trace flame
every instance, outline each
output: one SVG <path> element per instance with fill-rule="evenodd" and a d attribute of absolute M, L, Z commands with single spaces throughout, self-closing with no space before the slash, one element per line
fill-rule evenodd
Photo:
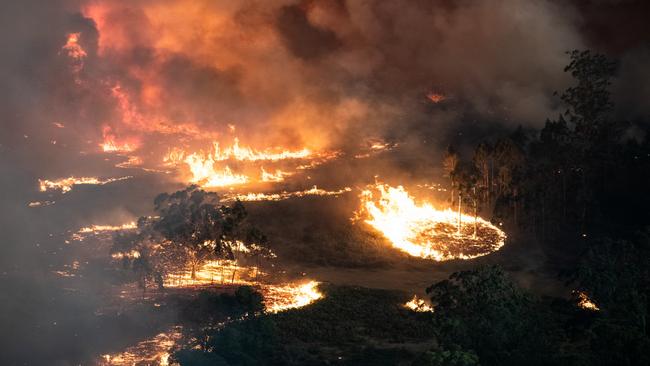
<path fill-rule="evenodd" d="M 291 175 L 291 173 L 280 171 L 282 170 L 276 169 L 275 173 L 268 173 L 262 166 L 261 171 L 261 181 L 264 182 L 280 182 L 284 181 L 284 178 Z"/>
<path fill-rule="evenodd" d="M 183 288 L 207 286 L 219 284 L 244 285 L 258 286 L 265 300 L 265 305 L 268 312 L 277 312 L 307 305 L 323 297 L 316 287 L 320 284 L 314 281 L 280 284 L 265 284 L 258 281 L 261 276 L 266 276 L 266 273 L 260 271 L 256 266 L 242 266 L 235 260 L 208 260 L 195 269 L 194 278 L 190 269 L 167 274 L 163 280 L 164 286 L 170 288 Z"/>
<path fill-rule="evenodd" d="M 134 221 L 133 221 L 119 225 L 93 225 L 81 228 L 71 236 L 71 239 L 75 241 L 83 241 L 87 236 L 92 235 L 100 235 L 106 233 L 111 233 L 117 231 L 128 230 L 132 230 L 137 229 L 137 223 Z"/>
<path fill-rule="evenodd" d="M 135 229 L 137 228 L 137 223 L 134 221 L 132 221 L 127 223 L 119 225 L 92 225 L 87 227 L 83 227 L 76 232 L 78 233 L 95 233 L 109 231 L 115 231 Z"/>
<path fill-rule="evenodd" d="M 191 182 L 198 184 L 205 188 L 212 187 L 220 187 L 245 184 L 250 180 L 246 175 L 232 173 L 234 172 L 227 166 L 220 171 L 215 169 L 215 160 L 212 155 L 202 155 L 198 153 L 193 153 L 185 158 L 184 162 L 188 165 L 192 174 Z"/>
<path fill-rule="evenodd" d="M 288 159 L 302 159 L 310 157 L 312 153 L 309 149 L 305 148 L 297 151 L 293 151 L 278 149 L 272 150 L 258 151 L 248 147 L 240 147 L 238 138 L 234 138 L 232 146 L 221 149 L 218 142 L 213 143 L 214 149 L 214 160 L 217 161 L 233 160 L 244 161 L 276 161 Z"/>
<path fill-rule="evenodd" d="M 70 58 L 77 60 L 81 60 L 87 57 L 87 52 L 80 46 L 79 41 L 81 34 L 80 32 L 77 33 L 69 33 L 67 37 L 67 42 L 62 48 L 62 50 L 65 50 Z"/>
<path fill-rule="evenodd" d="M 72 176 L 73 177 L 64 178 L 52 181 L 43 179 L 39 179 L 39 189 L 41 192 L 45 192 L 49 190 L 60 190 L 62 193 L 66 193 L 72 190 L 75 185 L 102 185 L 132 178 L 132 176 L 128 176 L 117 178 L 102 179 L 95 177 L 79 177 L 79 178 Z"/>
<path fill-rule="evenodd" d="M 318 289 L 319 282 L 314 281 L 300 284 L 287 284 L 278 286 L 268 285 L 262 287 L 262 291 L 265 301 L 266 310 L 271 313 L 275 313 L 289 309 L 303 307 L 323 297 L 323 295 Z"/>
<path fill-rule="evenodd" d="M 131 152 L 137 149 L 139 144 L 136 139 L 131 139 L 127 141 L 119 143 L 116 137 L 112 132 L 110 126 L 104 126 L 102 130 L 103 137 L 103 141 L 100 146 L 104 152 Z"/>
<path fill-rule="evenodd" d="M 404 307 L 416 312 L 433 312 L 433 307 L 425 302 L 425 300 L 421 299 L 416 295 L 414 295 L 414 297 L 409 301 L 404 304 Z"/>
<path fill-rule="evenodd" d="M 61 51 L 65 51 L 68 57 L 72 60 L 71 69 L 74 76 L 74 81 L 77 85 L 82 83 L 81 79 L 79 75 L 82 70 L 84 66 L 84 60 L 87 56 L 86 52 L 79 43 L 79 41 L 81 34 L 80 32 L 76 33 L 68 33 L 67 38 L 66 44 L 62 47 Z"/>
<path fill-rule="evenodd" d="M 132 259 L 139 258 L 141 255 L 139 251 L 135 250 L 132 250 L 128 252 L 117 252 L 110 255 L 114 259 L 120 259 L 127 258 Z"/>
<path fill-rule="evenodd" d="M 237 199 L 241 201 L 278 201 L 288 199 L 294 197 L 317 196 L 337 196 L 353 190 L 349 187 L 345 187 L 339 190 L 328 191 L 317 187 L 316 185 L 311 188 L 306 190 L 290 192 L 284 191 L 277 193 L 255 193 L 239 194 L 225 197 L 224 201 L 233 201 Z"/>
<path fill-rule="evenodd" d="M 484 219 L 463 214 L 459 214 L 449 209 L 445 210 L 438 210 L 428 203 L 418 205 L 402 186 L 394 187 L 378 183 L 362 192 L 361 196 L 362 206 L 360 215 L 365 213 L 367 217 L 365 221 L 391 241 L 393 246 L 413 256 L 432 259 L 438 261 L 453 259 L 469 259 L 484 255 L 499 249 L 504 245 L 506 235 L 498 228 Z M 477 236 L 473 236 L 475 224 L 478 229 Z M 376 202 L 374 193 L 379 193 Z"/>
<path fill-rule="evenodd" d="M 194 270 L 194 277 L 192 277 L 192 271 L 188 269 L 167 274 L 163 281 L 164 286 L 170 288 L 203 286 L 209 285 L 220 284 L 254 285 L 257 283 L 252 280 L 256 276 L 264 275 L 256 266 L 240 266 L 236 260 L 208 260 Z"/>
<path fill-rule="evenodd" d="M 240 173 L 234 173 L 228 164 L 217 168 L 219 162 L 246 162 L 251 163 L 263 161 L 274 162 L 288 160 L 297 160 L 312 159 L 316 162 L 320 162 L 338 155 L 326 153 L 317 154 L 306 148 L 294 151 L 278 148 L 261 150 L 257 150 L 250 147 L 242 147 L 236 137 L 232 145 L 222 149 L 218 142 L 213 142 L 211 151 L 207 152 L 202 151 L 191 153 L 179 148 L 169 149 L 163 160 L 164 166 L 175 166 L 182 162 L 188 166 L 191 174 L 189 181 L 205 188 L 221 187 L 246 184 L 256 179 Z M 274 173 L 268 172 L 262 166 L 259 182 L 280 182 L 294 173 L 276 169 Z"/>
<path fill-rule="evenodd" d="M 593 311 L 599 311 L 600 309 L 588 296 L 585 292 L 581 291 L 577 291 L 578 299 L 578 306 L 583 309 Z"/>
<path fill-rule="evenodd" d="M 170 353 L 175 345 L 179 342 L 182 337 L 182 329 L 179 325 L 148 339 L 142 341 L 120 353 L 102 355 L 97 364 L 103 366 L 115 366 L 150 365 L 169 366 L 169 361 Z"/>

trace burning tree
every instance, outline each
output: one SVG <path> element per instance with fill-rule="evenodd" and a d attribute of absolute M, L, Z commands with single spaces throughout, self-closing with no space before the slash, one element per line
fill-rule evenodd
<path fill-rule="evenodd" d="M 191 272 L 191 278 L 195 278 L 197 269 L 205 262 L 213 259 L 234 260 L 242 256 L 260 258 L 271 254 L 266 236 L 247 221 L 247 213 L 242 203 L 238 200 L 229 206 L 222 205 L 216 193 L 203 191 L 197 186 L 191 186 L 186 189 L 170 194 L 164 193 L 157 196 L 154 201 L 155 216 L 141 217 L 138 222 L 138 230 L 134 233 L 116 235 L 112 252 L 113 258 L 121 259 L 126 268 L 130 267 L 136 274 L 141 286 L 146 287 L 146 279 L 153 279 L 159 287 L 163 287 L 163 278 L 167 273 L 180 271 L 187 267 Z"/>

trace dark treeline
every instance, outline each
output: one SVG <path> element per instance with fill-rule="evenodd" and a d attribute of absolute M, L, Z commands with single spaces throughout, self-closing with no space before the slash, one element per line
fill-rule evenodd
<path fill-rule="evenodd" d="M 586 51 L 574 51 L 569 54 L 571 62 L 564 70 L 573 76 L 575 83 L 558 96 L 567 108 L 557 118 L 547 120 L 542 131 L 525 130 L 520 127 L 507 136 L 491 141 L 482 142 L 475 147 L 473 157 L 463 160 L 451 145 L 444 156 L 443 166 L 453 187 L 451 200 L 453 204 L 462 203 L 495 219 L 505 221 L 517 231 L 525 232 L 546 243 L 560 243 L 579 250 L 591 239 L 614 233 L 618 236 L 643 228 L 647 223 L 647 209 L 650 198 L 644 191 L 650 181 L 650 147 L 645 136 L 645 127 L 618 120 L 614 114 L 609 88 L 616 71 L 616 64 L 603 56 Z"/>

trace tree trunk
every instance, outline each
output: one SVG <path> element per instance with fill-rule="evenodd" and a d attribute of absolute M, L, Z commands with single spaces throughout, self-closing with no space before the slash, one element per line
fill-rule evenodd
<path fill-rule="evenodd" d="M 462 222 L 461 216 L 461 212 L 462 198 L 459 191 L 458 200 L 458 226 L 457 230 L 459 235 L 461 232 L 461 220 Z"/>

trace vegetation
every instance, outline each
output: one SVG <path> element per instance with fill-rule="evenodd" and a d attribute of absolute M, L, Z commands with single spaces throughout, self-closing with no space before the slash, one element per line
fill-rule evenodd
<path fill-rule="evenodd" d="M 151 217 L 141 217 L 138 221 L 138 228 L 136 232 L 118 233 L 114 239 L 114 244 L 111 251 L 114 256 L 121 259 L 123 268 L 132 270 L 142 288 L 146 288 L 147 280 L 153 280 L 159 287 L 163 287 L 163 279 L 166 273 L 182 271 L 189 268 L 192 279 L 201 264 L 210 259 L 232 259 L 243 256 L 259 258 L 270 255 L 267 237 L 246 220 L 247 212 L 239 200 L 230 206 L 222 205 L 216 193 L 203 191 L 196 186 L 191 186 L 183 190 L 170 194 L 164 193 L 157 196 L 154 201 L 154 211 L 156 215 Z"/>
<path fill-rule="evenodd" d="M 195 349 L 188 348 L 174 355 L 181 365 L 221 364 L 226 365 L 324 365 L 329 364 L 352 365 L 394 365 L 403 360 L 413 360 L 432 343 L 433 331 L 431 327 L 431 313 L 415 313 L 401 306 L 409 297 L 399 292 L 348 287 L 322 286 L 325 297 L 312 305 L 276 314 L 265 314 L 232 323 L 219 330 L 210 330 L 197 338 L 210 340 Z"/>

